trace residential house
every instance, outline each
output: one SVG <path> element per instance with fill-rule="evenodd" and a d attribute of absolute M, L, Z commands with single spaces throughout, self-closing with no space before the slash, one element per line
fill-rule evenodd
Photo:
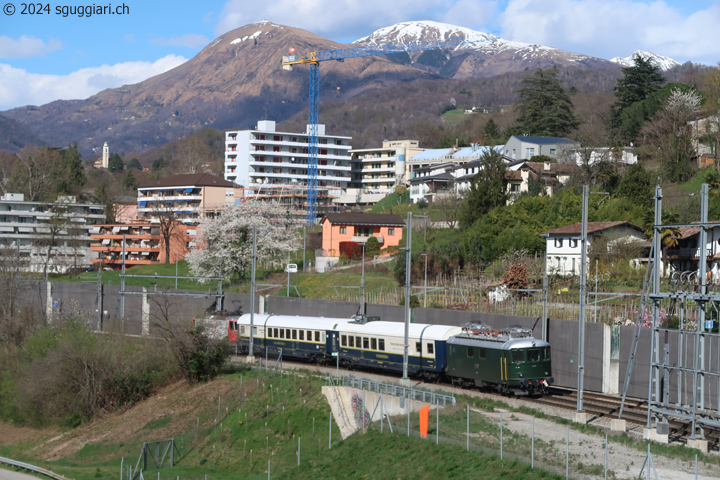
<path fill-rule="evenodd" d="M 539 234 L 546 239 L 546 270 L 547 274 L 570 275 L 579 275 L 581 266 L 581 222 L 575 223 Z M 624 221 L 616 221 L 614 222 L 588 222 L 587 229 L 587 236 L 588 248 L 598 237 L 602 236 L 608 239 L 608 249 L 622 244 L 635 243 L 647 245 L 642 229 L 632 223 Z"/>
<path fill-rule="evenodd" d="M 512 136 L 505 145 L 502 153 L 511 160 L 530 160 L 533 156 L 542 155 L 556 159 L 561 158 L 564 150 L 580 148 L 580 143 L 563 138 L 555 137 L 523 136 Z"/>
<path fill-rule="evenodd" d="M 410 199 L 411 203 L 417 203 L 422 199 L 432 202 L 436 195 L 444 192 L 455 191 L 455 173 L 459 165 L 452 162 L 445 162 L 416 169 L 413 173 L 414 177 L 409 180 L 409 185 Z"/>
<path fill-rule="evenodd" d="M 327 213 L 321 221 L 322 229 L 322 256 L 329 257 L 340 257 L 340 243 L 347 242 L 365 243 L 369 238 L 374 237 L 378 240 L 382 250 L 387 250 L 387 247 L 398 246 L 402 237 L 402 229 L 406 224 L 400 215 L 386 214 L 342 213 Z"/>

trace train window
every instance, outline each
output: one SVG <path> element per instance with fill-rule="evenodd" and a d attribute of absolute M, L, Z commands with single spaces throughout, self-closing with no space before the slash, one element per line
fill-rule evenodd
<path fill-rule="evenodd" d="M 230 324 L 230 331 L 237 331 L 237 323 L 231 321 Z"/>
<path fill-rule="evenodd" d="M 371 349 L 373 350 L 377 350 L 377 339 L 375 338 L 371 338 Z"/>
<path fill-rule="evenodd" d="M 365 349 L 369 349 L 369 341 L 367 337 L 363 337 L 363 348 Z"/>
<path fill-rule="evenodd" d="M 245 333 L 245 326 L 242 326 L 241 329 L 241 334 L 244 335 Z"/>
<path fill-rule="evenodd" d="M 267 331 L 267 336 L 269 337 L 273 337 L 273 328 L 268 328 Z"/>
<path fill-rule="evenodd" d="M 525 351 L 523 350 L 513 350 L 512 353 L 512 362 L 515 363 L 521 363 L 525 361 Z"/>
<path fill-rule="evenodd" d="M 297 339 L 297 330 L 293 329 L 292 332 L 292 338 L 293 340 Z"/>
<path fill-rule="evenodd" d="M 379 350 L 384 351 L 385 349 L 385 344 L 384 339 L 378 339 L 378 346 Z"/>
<path fill-rule="evenodd" d="M 540 353 L 539 349 L 532 349 L 528 350 L 528 361 L 531 362 L 536 362 L 540 360 Z"/>
<path fill-rule="evenodd" d="M 253 336 L 257 336 L 258 331 L 257 327 L 253 327 Z"/>
<path fill-rule="evenodd" d="M 427 343 L 427 350 L 428 354 L 432 354 L 434 353 L 433 344 L 434 343 Z"/>
<path fill-rule="evenodd" d="M 307 331 L 307 339 L 308 341 L 312 341 L 312 331 Z"/>
<path fill-rule="evenodd" d="M 325 343 L 326 340 L 325 336 L 325 332 L 321 332 L 321 342 L 324 343 Z"/>
<path fill-rule="evenodd" d="M 422 353 L 421 348 L 421 342 L 416 342 L 416 352 L 418 353 Z"/>
<path fill-rule="evenodd" d="M 474 356 L 474 352 L 472 347 L 467 347 L 467 357 L 473 358 L 472 357 Z"/>
<path fill-rule="evenodd" d="M 319 331 L 315 331 L 315 340 L 316 342 L 320 342 L 320 333 Z"/>
<path fill-rule="evenodd" d="M 284 333 L 284 329 L 280 329 L 280 330 L 279 334 L 280 332 L 279 338 L 283 338 L 283 339 L 285 338 Z"/>
<path fill-rule="evenodd" d="M 305 331 L 301 330 L 299 332 L 299 340 L 304 340 L 304 335 Z"/>
<path fill-rule="evenodd" d="M 479 348 L 479 358 L 481 359 L 485 359 L 486 357 L 486 352 L 485 348 Z"/>
<path fill-rule="evenodd" d="M 342 335 L 341 338 L 341 345 L 343 346 L 347 346 L 347 337 L 346 335 Z"/>
<path fill-rule="evenodd" d="M 547 347 L 543 348 L 543 359 L 546 360 L 550 360 L 550 347 Z"/>
<path fill-rule="evenodd" d="M 354 341 L 354 336 L 349 336 L 348 339 L 348 343 L 350 347 L 354 347 L 355 346 Z"/>
<path fill-rule="evenodd" d="M 355 341 L 357 348 L 361 348 L 361 337 L 357 336 L 359 337 L 355 337 Z"/>
<path fill-rule="evenodd" d="M 291 333 L 290 329 L 285 329 L 285 338 L 287 339 L 291 339 Z"/>

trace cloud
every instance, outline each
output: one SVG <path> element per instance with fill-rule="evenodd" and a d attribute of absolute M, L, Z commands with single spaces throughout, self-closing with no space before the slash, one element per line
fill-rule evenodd
<path fill-rule="evenodd" d="M 140 82 L 148 78 L 165 72 L 187 61 L 183 56 L 169 55 L 152 62 L 141 61 L 120 63 L 113 65 L 103 65 L 98 67 L 84 68 L 66 75 L 36 74 L 4 64 L 0 63 L 0 109 L 4 110 L 25 105 L 40 105 L 59 99 L 83 99 L 91 96 L 102 90 Z"/>
<path fill-rule="evenodd" d="M 166 39 L 160 38 L 155 38 L 150 40 L 150 43 L 159 45 L 170 46 L 180 46 L 194 49 L 203 47 L 210 43 L 209 39 L 203 35 L 195 34 L 187 34 L 180 37 L 174 37 Z"/>
<path fill-rule="evenodd" d="M 720 7 L 714 5 L 686 16 L 663 1 L 641 2 L 626 0 L 509 0 L 507 7 L 498 19 L 502 29 L 501 36 L 506 39 L 539 44 L 608 59 L 617 56 L 627 56 L 636 50 L 646 50 L 671 57 L 681 62 L 687 61 L 714 64 L 720 56 L 720 44 L 711 36 L 702 32 L 713 32 L 720 21 Z"/>
<path fill-rule="evenodd" d="M 49 39 L 47 43 L 40 39 L 26 35 L 23 35 L 17 40 L 7 36 L 0 36 L 0 58 L 8 59 L 13 58 L 23 58 L 40 56 L 44 56 L 54 51 L 62 48 L 62 42 L 55 39 Z"/>
<path fill-rule="evenodd" d="M 124 40 L 128 42 L 134 42 L 135 40 L 134 36 L 131 34 L 125 34 L 123 37 Z"/>
<path fill-rule="evenodd" d="M 219 17 L 220 21 L 215 28 L 215 33 L 219 35 L 239 27 L 266 19 L 274 23 L 302 28 L 319 35 L 339 41 L 351 41 L 369 34 L 376 29 L 389 26 L 396 23 L 414 20 L 429 20 L 444 21 L 443 18 L 457 20 L 464 18 L 464 24 L 480 25 L 489 20 L 485 15 L 495 7 L 487 7 L 476 3 L 489 3 L 466 0 L 355 0 L 276 0 L 272 2 L 259 2 L 247 0 L 227 0 Z M 463 8 L 467 9 L 462 16 Z"/>

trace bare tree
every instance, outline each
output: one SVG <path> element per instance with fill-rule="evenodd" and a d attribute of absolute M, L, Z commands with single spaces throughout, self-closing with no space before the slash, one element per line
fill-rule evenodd
<path fill-rule="evenodd" d="M 435 196 L 433 204 L 442 214 L 443 219 L 445 223 L 445 227 L 453 229 L 457 227 L 459 219 L 459 210 L 458 206 L 462 201 L 462 197 L 457 192 L 453 185 L 444 191 Z"/>
<path fill-rule="evenodd" d="M 179 220 L 179 212 L 173 206 L 159 200 L 152 203 L 151 217 L 158 225 L 161 241 L 164 245 L 166 256 L 165 263 L 170 263 L 171 253 L 171 244 L 174 239 L 179 239 L 183 236 L 180 227 L 182 224 Z"/>
<path fill-rule="evenodd" d="M 59 163 L 61 159 L 60 153 L 56 150 L 45 147 L 41 148 L 37 147 L 25 147 L 18 154 L 18 158 L 13 167 L 9 184 L 9 188 L 15 189 L 19 193 L 24 193 L 26 201 L 39 201 L 50 191 L 52 180 L 53 167 Z"/>
<path fill-rule="evenodd" d="M 54 263 L 55 268 L 59 265 L 57 257 L 61 251 L 65 254 L 65 249 L 61 248 L 64 241 L 68 236 L 68 231 L 71 225 L 69 214 L 69 205 L 68 198 L 59 196 L 50 208 L 50 216 L 41 226 L 37 227 L 38 241 L 38 246 L 45 249 L 45 257 L 43 273 L 47 279 L 50 260 L 54 248 L 56 257 Z"/>
<path fill-rule="evenodd" d="M 199 136 L 195 135 L 188 138 L 178 147 L 177 154 L 180 158 L 181 164 L 181 173 L 190 174 L 200 173 L 204 171 L 203 166 L 212 156 L 209 147 Z"/>

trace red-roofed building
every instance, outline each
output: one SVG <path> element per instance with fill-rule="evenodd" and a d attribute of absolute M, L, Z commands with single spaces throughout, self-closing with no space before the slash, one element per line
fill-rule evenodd
<path fill-rule="evenodd" d="M 342 213 L 327 213 L 321 222 L 323 228 L 322 237 L 322 248 L 326 257 L 339 257 L 340 243 L 345 242 L 365 243 L 371 237 L 377 238 L 382 250 L 392 246 L 398 246 L 402 237 L 402 229 L 406 224 L 400 215 L 386 214 Z"/>

